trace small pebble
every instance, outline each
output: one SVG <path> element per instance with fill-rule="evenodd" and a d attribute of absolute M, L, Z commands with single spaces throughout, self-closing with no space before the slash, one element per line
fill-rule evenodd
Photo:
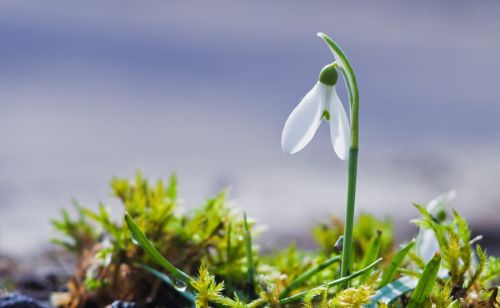
<path fill-rule="evenodd" d="M 35 300 L 29 297 L 22 294 L 17 293 L 13 293 L 11 294 L 5 295 L 0 297 L 0 308 L 44 308 L 46 307 Z"/>
<path fill-rule="evenodd" d="M 131 302 L 119 301 L 115 301 L 111 304 L 111 308 L 139 308 L 139 306 L 137 303 Z"/>

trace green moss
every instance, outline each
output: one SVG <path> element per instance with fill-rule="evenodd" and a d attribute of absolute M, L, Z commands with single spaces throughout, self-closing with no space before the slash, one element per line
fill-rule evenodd
<path fill-rule="evenodd" d="M 318 244 L 318 249 L 310 251 L 301 250 L 292 243 L 289 247 L 262 254 L 250 238 L 257 236 L 254 222 L 250 218 L 246 225 L 242 214 L 227 205 L 227 193 L 223 192 L 209 199 L 199 207 L 186 212 L 179 207 L 177 178 L 173 176 L 166 182 L 161 180 L 151 183 L 138 172 L 134 180 L 115 178 L 111 184 L 113 194 L 123 205 L 115 211 L 128 213 L 127 221 L 113 219 L 106 205 L 101 204 L 96 212 L 75 203 L 77 215 L 74 219 L 64 210 L 61 218 L 52 222 L 63 237 L 53 241 L 77 255 L 79 260 L 74 276 L 69 283 L 71 304 L 83 305 L 92 302 L 105 306 L 118 299 L 146 303 L 153 302 L 168 306 L 227 307 L 288 307 L 293 306 L 320 307 L 357 307 L 363 305 L 374 307 L 373 297 L 380 301 L 380 307 L 397 306 L 402 299 L 411 297 L 413 288 L 428 267 L 411 244 L 398 253 L 394 252 L 393 226 L 390 220 L 381 220 L 367 214 L 359 215 L 354 226 L 354 243 L 355 253 L 353 277 L 348 278 L 350 287 L 345 289 L 339 288 L 343 280 L 339 280 L 341 246 L 333 247 L 343 232 L 343 223 L 335 218 L 314 228 L 313 235 Z M 457 213 L 452 213 L 447 220 L 436 220 L 422 207 L 418 207 L 423 217 L 416 221 L 418 225 L 433 232 L 439 244 L 442 261 L 440 267 L 447 275 L 438 275 L 432 291 L 419 292 L 418 303 L 442 305 L 454 303 L 473 305 L 483 301 L 492 302 L 493 290 L 485 295 L 480 291 L 496 287 L 500 274 L 499 259 L 489 256 L 478 246 L 470 243 L 470 231 L 465 220 Z M 414 279 L 416 283 L 405 285 L 404 279 Z M 383 262 L 375 261 L 378 257 L 383 257 Z M 381 294 L 387 289 L 394 293 Z"/>

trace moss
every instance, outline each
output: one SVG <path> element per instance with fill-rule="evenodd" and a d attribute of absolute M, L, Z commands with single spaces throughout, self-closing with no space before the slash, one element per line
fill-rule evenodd
<path fill-rule="evenodd" d="M 500 276 L 499 259 L 489 256 L 477 245 L 471 244 L 470 231 L 465 220 L 456 212 L 447 220 L 437 220 L 419 205 L 422 216 L 416 223 L 424 230 L 432 230 L 439 244 L 442 260 L 440 266 L 445 275 L 438 275 L 432 291 L 416 295 L 411 292 L 427 266 L 412 245 L 397 253 L 394 245 L 392 221 L 378 219 L 368 214 L 360 214 L 355 222 L 354 237 L 355 251 L 354 270 L 359 272 L 355 278 L 349 278 L 349 287 L 344 289 L 337 287 L 340 265 L 336 258 L 340 253 L 341 247 L 334 247 L 343 230 L 343 223 L 335 218 L 314 228 L 313 235 L 319 247 L 312 251 L 304 251 L 294 245 L 265 254 L 260 253 L 257 245 L 251 245 L 251 236 L 256 237 L 255 224 L 249 219 L 247 230 L 242 214 L 227 205 L 227 193 L 223 192 L 208 200 L 201 206 L 185 213 L 179 206 L 177 177 L 151 183 L 138 172 L 134 180 L 115 178 L 111 184 L 112 191 L 137 227 L 135 231 L 122 221 L 113 219 L 103 203 L 96 212 L 75 203 L 77 215 L 74 219 L 65 211 L 60 219 L 52 221 L 62 237 L 53 241 L 79 256 L 73 277 L 68 283 L 68 292 L 58 304 L 80 306 L 92 303 L 102 306 L 121 300 L 172 307 L 196 306 L 201 307 L 282 307 L 287 306 L 324 307 L 355 307 L 374 304 L 373 299 L 380 301 L 380 307 L 396 306 L 417 297 L 426 304 L 443 305 L 457 302 L 473 305 L 496 300 L 498 280 Z M 147 240 L 172 267 L 166 268 L 144 248 L 143 242 Z M 185 274 L 187 280 L 181 281 L 172 273 L 172 268 Z M 130 230 L 141 233 L 143 238 L 134 241 Z M 373 262 L 368 269 L 363 268 L 379 256 L 383 258 L 383 263 Z M 405 279 L 415 279 L 413 287 L 405 285 Z M 381 284 L 381 277 L 393 277 L 392 281 Z M 382 294 L 386 289 L 399 290 L 391 295 Z"/>

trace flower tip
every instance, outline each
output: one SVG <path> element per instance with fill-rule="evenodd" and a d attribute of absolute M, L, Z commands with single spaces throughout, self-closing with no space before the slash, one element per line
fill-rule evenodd
<path fill-rule="evenodd" d="M 344 161 L 347 160 L 347 156 L 349 155 L 345 154 L 339 154 L 341 155 L 337 154 L 337 156 L 338 156 L 340 160 Z"/>
<path fill-rule="evenodd" d="M 287 155 L 291 155 L 297 152 L 298 151 L 294 151 L 294 149 L 284 144 L 282 144 L 282 152 Z"/>
<path fill-rule="evenodd" d="M 345 147 L 345 146 L 334 145 L 334 151 L 339 159 L 343 161 L 347 160 L 348 156 L 348 151 Z"/>

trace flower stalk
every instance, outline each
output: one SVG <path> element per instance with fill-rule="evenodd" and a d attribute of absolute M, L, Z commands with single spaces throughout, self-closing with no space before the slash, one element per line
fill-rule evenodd
<path fill-rule="evenodd" d="M 342 253 L 341 272 L 341 277 L 349 276 L 352 270 L 353 231 L 355 207 L 355 202 L 357 175 L 359 128 L 359 95 L 355 73 L 347 57 L 339 45 L 324 33 L 318 33 L 318 36 L 323 39 L 330 48 L 338 64 L 338 68 L 344 77 L 348 91 L 350 107 L 350 119 L 351 141 L 349 150 L 348 167 L 348 180 L 347 203 L 345 217 L 344 242 Z"/>
<path fill-rule="evenodd" d="M 341 269 L 341 277 L 348 277 L 352 271 L 353 227 L 355 207 L 358 148 L 358 128 L 359 96 L 355 73 L 349 61 L 339 45 L 325 34 L 318 32 L 318 36 L 324 40 L 333 54 L 335 61 L 325 66 L 320 72 L 318 81 L 295 108 L 286 120 L 282 135 L 282 150 L 288 154 L 293 154 L 303 149 L 311 141 L 323 120 L 329 122 L 331 139 L 334 151 L 341 160 L 348 160 L 348 187 Z M 338 70 L 342 73 L 348 90 L 350 115 L 350 122 L 337 92 Z"/>

